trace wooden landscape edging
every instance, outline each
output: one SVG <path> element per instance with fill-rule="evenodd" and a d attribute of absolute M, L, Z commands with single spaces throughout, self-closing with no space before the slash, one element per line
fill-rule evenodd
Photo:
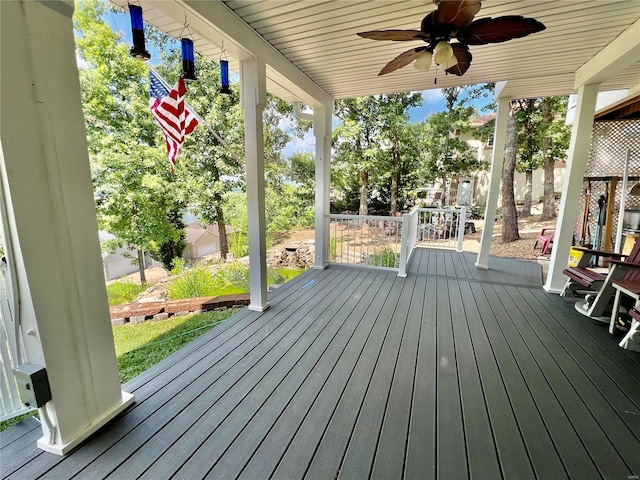
<path fill-rule="evenodd" d="M 124 304 L 110 307 L 110 315 L 112 325 L 123 325 L 127 323 L 139 323 L 148 320 L 162 320 L 174 316 L 181 316 L 190 313 L 201 313 L 218 309 L 249 305 L 250 293 L 229 295 L 204 297 L 188 299 L 156 301 Z"/>

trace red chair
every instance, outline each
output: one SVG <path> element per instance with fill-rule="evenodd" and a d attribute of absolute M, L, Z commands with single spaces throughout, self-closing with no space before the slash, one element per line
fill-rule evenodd
<path fill-rule="evenodd" d="M 575 267 L 567 267 L 562 271 L 568 278 L 568 279 L 561 296 L 574 295 L 577 290 L 584 290 L 594 292 L 598 291 L 606 279 L 609 273 L 615 272 L 611 279 L 619 280 L 626 276 L 625 280 L 635 279 L 635 274 L 631 273 L 627 274 L 630 265 L 640 265 L 640 242 L 636 242 L 631 252 L 627 255 L 588 249 L 583 247 L 572 247 L 582 252 L 582 256 Z M 610 260 L 610 266 L 609 271 L 604 273 L 596 271 L 589 267 L 591 261 L 594 257 L 598 259 L 602 257 Z M 610 291 L 614 288 L 610 286 Z"/>
<path fill-rule="evenodd" d="M 549 227 L 547 228 L 543 228 L 541 232 L 538 236 L 534 245 L 534 249 L 536 249 L 539 242 L 541 243 L 542 247 L 542 255 L 546 254 L 548 249 L 554 238 L 556 227 Z"/>

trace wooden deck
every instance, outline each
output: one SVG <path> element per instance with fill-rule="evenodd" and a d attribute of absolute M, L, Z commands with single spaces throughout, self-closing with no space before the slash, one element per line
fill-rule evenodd
<path fill-rule="evenodd" d="M 475 255 L 433 250 L 418 250 L 406 279 L 385 271 L 342 267 L 312 270 L 273 293 L 270 309 L 262 314 L 245 310 L 124 386 L 136 395 L 136 404 L 112 424 L 64 459 L 38 450 L 34 443 L 40 432 L 32 420 L 0 434 L 2 477 L 14 479 L 134 479 L 195 478 L 312 479 L 537 478 L 624 479 L 640 474 L 640 355 L 620 349 L 604 324 L 597 324 L 575 312 L 565 300 L 542 291 L 540 266 L 529 262 L 491 258 L 488 272 L 474 268 Z"/>

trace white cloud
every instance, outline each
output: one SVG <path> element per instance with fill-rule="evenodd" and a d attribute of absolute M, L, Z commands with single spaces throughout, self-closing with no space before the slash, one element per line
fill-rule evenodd
<path fill-rule="evenodd" d="M 442 92 L 441 94 L 441 89 L 430 89 L 428 90 L 424 90 L 421 92 L 425 102 L 428 103 L 437 103 L 442 101 L 443 99 Z"/>
<path fill-rule="evenodd" d="M 290 131 L 292 130 L 294 126 L 294 122 L 292 118 L 282 116 L 279 120 L 278 124 L 278 128 L 286 132 Z"/>
<path fill-rule="evenodd" d="M 291 156 L 293 153 L 301 151 L 314 153 L 315 149 L 315 138 L 312 131 L 305 132 L 304 138 L 295 137 L 286 145 L 283 151 L 283 155 L 287 157 Z"/>

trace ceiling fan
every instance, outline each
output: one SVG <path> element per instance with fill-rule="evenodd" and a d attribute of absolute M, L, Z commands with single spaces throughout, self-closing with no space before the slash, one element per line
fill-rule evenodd
<path fill-rule="evenodd" d="M 413 62 L 416 69 L 427 72 L 433 62 L 448 73 L 462 76 L 469 68 L 472 58 L 468 46 L 503 42 L 516 38 L 520 38 L 544 30 L 545 26 L 537 20 L 516 15 L 512 15 L 493 18 L 484 18 L 473 21 L 474 16 L 478 13 L 481 7 L 481 0 L 434 0 L 438 8 L 426 16 L 422 21 L 420 30 L 378 30 L 358 33 L 360 37 L 376 40 L 406 41 L 421 40 L 427 44 L 405 51 L 387 64 L 377 75 L 388 74 Z M 450 40 L 455 38 L 459 43 L 449 44 Z"/>

